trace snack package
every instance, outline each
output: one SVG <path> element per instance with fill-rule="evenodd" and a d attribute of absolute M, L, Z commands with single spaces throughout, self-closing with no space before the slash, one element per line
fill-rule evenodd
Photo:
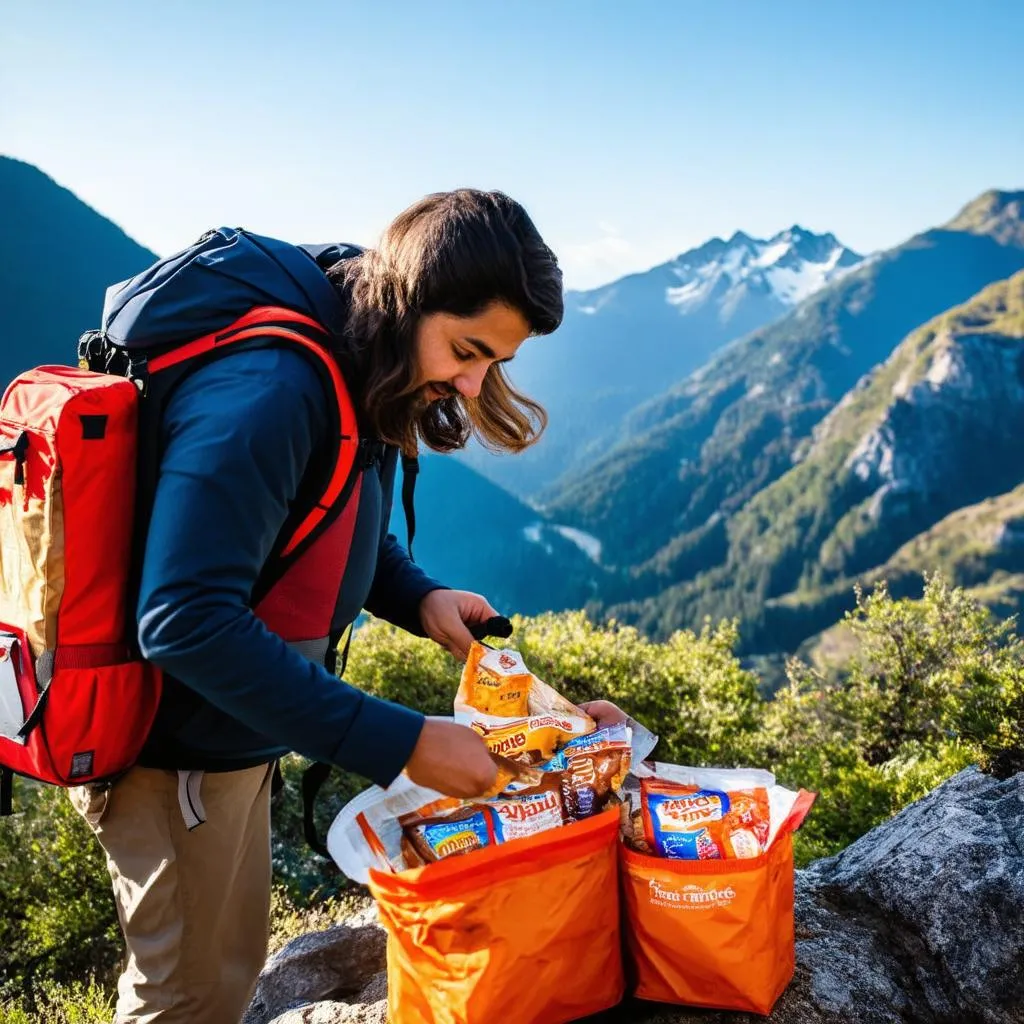
<path fill-rule="evenodd" d="M 465 663 L 455 701 L 456 708 L 462 706 L 490 716 L 509 718 L 522 718 L 529 714 L 529 698 L 534 678 L 516 651 L 493 649 L 479 642 L 474 642 Z"/>
<path fill-rule="evenodd" d="M 540 784 L 488 801 L 498 820 L 500 836 L 503 842 L 526 837 L 563 825 L 568 820 L 564 803 L 559 777 L 550 775 L 542 780 Z"/>
<path fill-rule="evenodd" d="M 520 653 L 510 649 L 497 649 L 475 642 L 472 646 L 462 673 L 454 707 L 456 721 L 469 726 L 479 733 L 493 754 L 529 766 L 544 762 L 572 738 L 593 732 L 597 726 L 588 715 L 527 670 Z M 515 775 L 503 769 L 493 793 L 501 792 Z"/>
<path fill-rule="evenodd" d="M 538 774 L 530 769 L 540 765 L 549 758 L 581 727 L 582 719 L 565 716 L 543 715 L 507 720 L 489 718 L 478 713 L 465 723 L 480 734 L 499 767 L 497 782 L 488 795 L 498 795 L 514 780 L 536 783 Z M 588 715 L 585 720 L 593 725 Z"/>
<path fill-rule="evenodd" d="M 449 814 L 422 816 L 418 814 L 409 815 L 399 821 L 402 828 L 401 852 L 404 867 L 413 867 L 494 845 L 500 841 L 492 809 L 484 805 L 472 805 L 452 810 Z"/>
<path fill-rule="evenodd" d="M 703 860 L 756 858 L 767 851 L 781 822 L 786 819 L 797 797 L 796 793 L 777 786 L 771 773 L 758 770 L 732 770 L 700 769 L 658 764 L 647 767 L 638 786 L 631 786 L 629 794 L 630 811 L 623 816 L 623 840 L 634 850 L 672 859 Z"/>
<path fill-rule="evenodd" d="M 565 811 L 569 820 L 581 820 L 605 810 L 622 786 L 630 767 L 632 731 L 627 724 L 618 724 L 572 740 L 541 768 L 546 773 L 559 773 L 561 790 Z"/>
<path fill-rule="evenodd" d="M 558 775 L 549 775 L 540 785 L 524 789 L 487 802 L 476 802 L 454 808 L 436 804 L 402 817 L 399 822 L 403 834 L 401 843 L 402 867 L 410 868 L 532 835 L 563 825 L 566 820 Z"/>
<path fill-rule="evenodd" d="M 683 859 L 751 858 L 765 852 L 769 829 L 769 806 L 767 790 L 762 788 L 729 792 L 645 778 L 641 784 L 644 831 L 647 842 L 661 856 Z"/>

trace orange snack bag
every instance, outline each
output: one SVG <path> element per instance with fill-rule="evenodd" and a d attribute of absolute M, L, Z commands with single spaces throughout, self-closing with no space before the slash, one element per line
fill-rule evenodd
<path fill-rule="evenodd" d="M 816 796 L 804 790 L 793 791 L 777 784 L 772 773 L 757 769 L 702 768 L 645 762 L 625 787 L 626 802 L 622 811 L 620 860 L 625 913 L 624 931 L 637 997 L 652 1001 L 768 1014 L 793 975 L 795 954 L 792 832 L 799 828 Z"/>
<path fill-rule="evenodd" d="M 640 854 L 623 846 L 621 850 L 623 889 L 626 911 L 625 936 L 636 980 L 635 996 L 653 1001 L 767 1013 L 792 977 L 794 966 L 793 867 L 791 838 L 786 834 L 766 855 L 750 860 L 674 860 Z"/>
<path fill-rule="evenodd" d="M 472 646 L 462 672 L 459 689 L 455 701 L 457 706 L 461 704 L 491 716 L 507 718 L 517 718 L 527 716 L 529 708 L 529 696 L 534 676 L 526 669 L 518 652 L 492 649 L 476 641 Z"/>
<path fill-rule="evenodd" d="M 501 759 L 498 781 L 488 795 L 499 793 L 519 774 L 510 767 L 513 762 L 533 767 L 545 761 L 572 739 L 593 732 L 596 727 L 593 719 L 527 670 L 519 653 L 511 649 L 497 650 L 476 641 L 472 646 L 462 674 L 454 708 L 456 721 L 469 726 L 479 733 L 494 756 Z"/>

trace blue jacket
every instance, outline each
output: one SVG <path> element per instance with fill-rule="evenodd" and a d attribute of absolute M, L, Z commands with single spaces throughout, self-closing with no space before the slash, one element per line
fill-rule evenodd
<path fill-rule="evenodd" d="M 288 348 L 241 350 L 202 367 L 179 384 L 161 421 L 159 474 L 145 548 L 137 613 L 140 649 L 168 675 L 160 713 L 140 763 L 158 768 L 225 770 L 269 762 L 289 750 L 335 764 L 387 785 L 405 766 L 422 728 L 422 714 L 362 693 L 296 652 L 255 617 L 247 601 L 285 520 L 311 457 L 327 443 L 327 395 L 309 359 Z M 343 303 L 308 249 L 223 228 L 205 242 L 108 291 L 103 328 L 119 344 L 138 349 L 196 337 L 225 326 L 257 304 L 285 306 L 310 316 L 338 335 L 346 318 Z M 348 622 L 363 608 L 421 636 L 418 602 L 441 585 L 424 574 L 388 530 L 397 452 L 389 448 L 383 461 L 365 473 L 342 602 Z"/>

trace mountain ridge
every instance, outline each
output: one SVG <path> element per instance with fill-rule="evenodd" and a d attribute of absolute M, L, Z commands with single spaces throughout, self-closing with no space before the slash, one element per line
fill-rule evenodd
<path fill-rule="evenodd" d="M 728 519 L 716 564 L 610 614 L 666 631 L 672 626 L 665 616 L 739 616 L 745 621 L 744 644 L 752 651 L 793 650 L 812 633 L 834 621 L 851 606 L 853 582 L 863 582 L 899 548 L 960 507 L 1003 493 L 1024 480 L 1024 458 L 1015 441 L 1024 428 L 1024 269 L 917 328 L 906 337 L 887 360 L 859 382 L 817 425 L 791 469 L 761 489 Z M 999 421 L 991 419 L 991 408 L 1000 409 Z"/>
<path fill-rule="evenodd" d="M 732 515 L 759 490 L 784 473 L 815 425 L 871 367 L 885 359 L 908 332 L 989 284 L 1024 268 L 1024 246 L 1004 244 L 982 233 L 935 228 L 915 236 L 892 250 L 878 254 L 795 307 L 786 317 L 724 347 L 708 363 L 663 394 L 632 411 L 621 429 L 617 447 L 571 474 L 543 496 L 542 504 L 559 520 L 593 533 L 604 544 L 609 564 L 637 566 L 657 556 L 680 537 L 704 528 L 713 514 Z M 638 510 L 650 528 L 641 535 L 623 536 L 616 527 L 637 504 L 633 483 L 643 492 Z"/>
<path fill-rule="evenodd" d="M 816 235 L 796 225 L 762 241 L 738 232 L 729 243 L 717 238 L 648 270 L 628 275 L 595 289 L 567 292 L 565 320 L 554 336 L 534 339 L 525 344 L 510 369 L 515 385 L 547 407 L 551 418 L 547 433 L 538 445 L 510 462 L 474 447 L 460 458 L 508 488 L 535 500 L 567 471 L 615 444 L 620 419 L 669 381 L 681 379 L 733 339 L 779 318 L 804 294 L 853 268 L 862 258 L 837 242 L 832 234 Z"/>
<path fill-rule="evenodd" d="M 77 339 L 82 332 L 99 326 L 106 287 L 147 267 L 157 256 L 125 234 L 118 226 L 77 198 L 74 193 L 28 162 L 0 155 L 0 194 L 5 198 L 5 229 L 0 238 L 0 255 L 5 291 L 3 334 L 0 338 L 0 378 L 7 380 L 36 364 L 77 362 Z"/>

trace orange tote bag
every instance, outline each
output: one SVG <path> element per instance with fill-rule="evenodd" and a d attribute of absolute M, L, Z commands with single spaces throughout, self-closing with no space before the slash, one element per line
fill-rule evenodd
<path fill-rule="evenodd" d="M 371 870 L 370 883 L 387 935 L 389 1021 L 398 1024 L 562 1024 L 618 1004 L 624 994 L 617 856 L 620 812 L 612 810 L 586 820 L 526 838 L 395 874 Z"/>
<path fill-rule="evenodd" d="M 767 1014 L 792 978 L 795 958 L 793 833 L 808 812 L 815 796 L 803 790 L 768 851 L 755 859 L 675 860 L 641 854 L 622 846 L 620 851 L 624 900 L 626 940 L 637 998 L 654 1001 Z"/>

